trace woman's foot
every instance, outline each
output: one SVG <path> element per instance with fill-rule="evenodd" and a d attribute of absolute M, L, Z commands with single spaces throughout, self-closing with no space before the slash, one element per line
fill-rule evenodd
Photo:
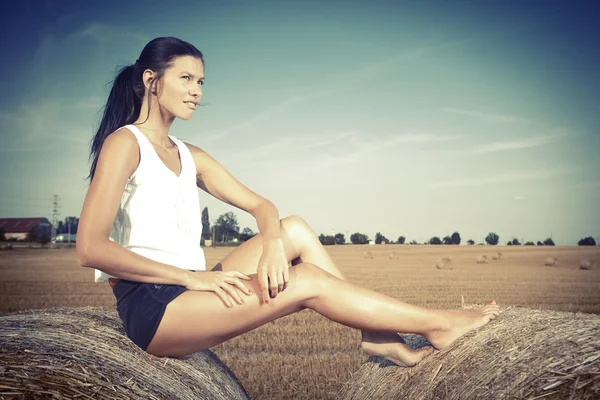
<path fill-rule="evenodd" d="M 410 367 L 414 366 L 427 356 L 433 353 L 434 349 L 431 345 L 414 350 L 404 342 L 404 341 L 398 334 L 391 332 L 376 332 L 362 331 L 363 337 L 361 345 L 363 351 L 370 356 L 381 356 L 395 363 L 399 366 L 406 367 Z"/>
<path fill-rule="evenodd" d="M 486 324 L 492 319 L 499 315 L 499 307 L 493 299 L 490 304 L 478 309 L 468 310 L 448 310 L 442 311 L 442 315 L 447 321 L 447 328 L 423 334 L 436 349 L 443 349 L 448 347 L 457 339 L 471 330 L 478 328 Z"/>

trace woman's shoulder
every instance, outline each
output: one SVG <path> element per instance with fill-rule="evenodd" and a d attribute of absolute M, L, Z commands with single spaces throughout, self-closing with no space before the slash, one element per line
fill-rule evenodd
<path fill-rule="evenodd" d="M 102 148 L 102 153 L 108 153 L 108 158 L 112 160 L 121 159 L 125 160 L 135 168 L 135 167 L 139 161 L 139 148 L 138 141 L 132 131 L 125 127 L 121 127 L 109 135 L 104 142 Z"/>

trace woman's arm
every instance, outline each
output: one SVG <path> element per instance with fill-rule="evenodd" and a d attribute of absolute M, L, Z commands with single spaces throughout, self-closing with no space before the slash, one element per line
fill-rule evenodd
<path fill-rule="evenodd" d="M 135 281 L 145 282 L 186 285 L 190 272 L 170 265 L 157 262 L 137 254 L 111 241 L 109 236 L 121 199 L 127 181 L 139 163 L 139 148 L 136 137 L 127 129 L 123 128 L 108 136 L 103 145 L 97 164 L 95 174 L 85 199 L 80 217 L 76 247 L 78 261 L 82 266 L 96 268 L 104 272 L 117 277 Z"/>
<path fill-rule="evenodd" d="M 260 196 L 242 184 L 229 173 L 225 168 L 209 155 L 198 147 L 187 144 L 195 161 L 197 172 L 197 182 L 198 186 L 213 196 L 225 202 L 249 213 L 255 217 L 262 239 L 263 251 L 257 267 L 257 272 L 263 300 L 268 304 L 269 296 L 274 297 L 288 286 L 289 278 L 289 271 L 280 230 L 280 222 L 278 210 L 272 202 Z"/>
<path fill-rule="evenodd" d="M 197 172 L 197 183 L 198 187 L 218 199 L 237 208 L 249 213 L 256 219 L 259 231 L 263 237 L 263 243 L 275 240 L 280 239 L 280 221 L 278 211 L 273 203 L 252 191 L 241 183 L 235 178 L 218 162 L 203 150 L 193 145 L 186 143 L 194 159 Z"/>

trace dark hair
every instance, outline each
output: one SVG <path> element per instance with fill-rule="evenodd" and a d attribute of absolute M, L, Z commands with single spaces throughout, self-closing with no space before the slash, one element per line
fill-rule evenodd
<path fill-rule="evenodd" d="M 153 90 L 151 86 L 162 78 L 165 70 L 171 66 L 175 57 L 188 55 L 198 58 L 204 63 L 203 55 L 196 47 L 189 43 L 174 37 L 159 37 L 149 42 L 144 48 L 135 64 L 121 68 L 113 82 L 113 86 L 110 92 L 99 127 L 92 140 L 90 158 L 93 158 L 88 179 L 92 180 L 94 175 L 98 158 L 105 139 L 113 132 L 121 127 L 132 123 L 138 118 L 141 108 L 146 89 L 142 80 L 142 73 L 147 69 L 154 71 L 156 78 L 151 82 L 149 91 Z M 150 112 L 150 97 L 148 97 L 148 117 Z"/>

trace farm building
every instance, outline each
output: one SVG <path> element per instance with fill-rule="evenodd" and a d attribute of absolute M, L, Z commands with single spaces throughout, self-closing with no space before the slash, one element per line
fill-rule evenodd
<path fill-rule="evenodd" d="M 39 238 L 45 235 L 50 238 L 52 225 L 46 218 L 39 217 L 37 218 L 0 218 L 0 229 L 3 229 L 6 240 L 26 240 L 28 232 L 32 232 L 35 237 Z"/>

